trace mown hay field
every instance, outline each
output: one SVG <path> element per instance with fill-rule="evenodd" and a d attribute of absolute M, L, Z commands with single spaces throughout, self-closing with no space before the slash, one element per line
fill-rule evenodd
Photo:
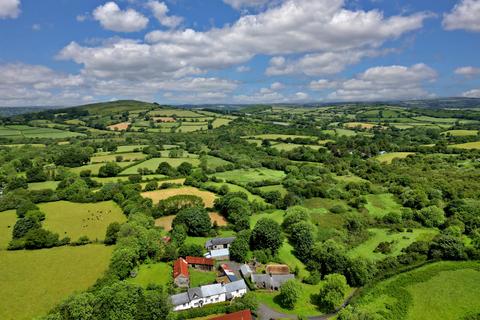
<path fill-rule="evenodd" d="M 155 204 L 162 200 L 167 199 L 173 196 L 180 195 L 194 195 L 200 197 L 204 201 L 205 207 L 209 208 L 213 208 L 214 200 L 216 199 L 216 195 L 212 192 L 201 190 L 195 187 L 185 186 L 185 187 L 166 189 L 159 190 L 141 193 L 143 197 L 152 199 L 153 203 Z"/>
<path fill-rule="evenodd" d="M 106 230 L 109 224 L 113 222 L 123 222 L 127 220 L 119 206 L 112 201 L 93 203 L 76 203 L 65 201 L 55 201 L 57 202 L 43 203 L 38 205 L 41 211 L 46 214 L 46 218 L 43 224 L 44 228 L 51 231 L 59 234 L 60 238 L 67 236 L 76 241 L 80 236 L 86 236 L 91 240 L 104 240 Z"/>
<path fill-rule="evenodd" d="M 6 211 L 0 212 L 0 250 L 3 250 L 7 248 L 9 243 L 12 238 L 12 231 L 17 219 L 17 216 L 15 210 L 10 210 Z"/>
<path fill-rule="evenodd" d="M 40 250 L 0 251 L 0 295 L 2 299 L 0 306 L 0 319 L 7 320 L 25 320 L 44 315 L 57 304 L 75 292 L 84 291 L 94 284 L 107 268 L 113 248 L 101 245 L 85 245 L 87 246 L 73 247 L 67 246 Z"/>

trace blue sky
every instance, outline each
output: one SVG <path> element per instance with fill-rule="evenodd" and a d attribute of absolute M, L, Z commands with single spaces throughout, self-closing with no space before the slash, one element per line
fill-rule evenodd
<path fill-rule="evenodd" d="M 113 1 L 75 0 L 0 0 L 0 106 L 71 105 L 116 99 L 137 99 L 175 104 L 224 103 L 288 103 L 409 99 L 449 96 L 480 97 L 480 0 L 437 0 L 409 1 L 377 0 L 120 0 Z"/>

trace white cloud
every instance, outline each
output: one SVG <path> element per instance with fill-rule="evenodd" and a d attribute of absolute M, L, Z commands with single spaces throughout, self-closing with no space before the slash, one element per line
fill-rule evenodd
<path fill-rule="evenodd" d="M 480 32 L 480 0 L 461 0 L 453 9 L 452 11 L 444 15 L 443 21 L 443 25 L 446 30 L 455 30 L 462 29 L 476 32 Z"/>
<path fill-rule="evenodd" d="M 463 93 L 462 94 L 463 97 L 474 98 L 480 98 L 480 89 L 472 89 L 474 90 L 470 90 Z"/>
<path fill-rule="evenodd" d="M 309 86 L 311 90 L 317 91 L 321 91 L 326 89 L 330 89 L 336 87 L 337 85 L 337 83 L 326 79 L 321 79 L 319 80 L 315 80 L 310 82 Z"/>
<path fill-rule="evenodd" d="M 154 1 L 149 1 L 146 5 L 152 10 L 153 14 L 160 24 L 166 27 L 172 28 L 176 27 L 182 23 L 183 19 L 182 17 L 174 16 L 169 16 L 167 15 L 169 11 L 169 10 L 167 6 L 164 2 Z"/>
<path fill-rule="evenodd" d="M 461 75 L 467 77 L 472 77 L 480 74 L 480 68 L 470 66 L 467 66 L 458 68 L 454 71 L 456 73 L 454 74 Z"/>
<path fill-rule="evenodd" d="M 81 14 L 76 16 L 76 20 L 79 22 L 83 22 L 87 20 L 89 15 L 88 14 L 88 13 L 84 14 Z"/>
<path fill-rule="evenodd" d="M 208 71 L 226 68 L 247 62 L 256 55 L 287 56 L 291 54 L 308 54 L 301 59 L 298 67 L 312 74 L 333 73 L 347 65 L 359 60 L 372 50 L 376 50 L 387 40 L 396 38 L 406 33 L 420 28 L 429 14 L 418 13 L 407 16 L 398 16 L 386 17 L 378 10 L 365 11 L 345 9 L 343 0 L 310 1 L 306 0 L 288 0 L 261 13 L 242 16 L 233 24 L 203 32 L 190 29 L 182 30 L 154 31 L 147 34 L 144 41 L 127 39 L 117 39 L 99 46 L 85 47 L 73 42 L 63 49 L 59 56 L 63 59 L 72 60 L 84 65 L 84 73 L 101 77 L 134 78 L 157 77 L 178 77 L 197 74 Z"/>
<path fill-rule="evenodd" d="M 298 92 L 296 93 L 295 94 L 295 100 L 298 101 L 305 101 L 309 99 L 309 95 L 306 93 L 302 92 Z"/>
<path fill-rule="evenodd" d="M 18 17 L 21 11 L 20 10 L 20 0 L 0 0 L 0 19 L 2 19 L 13 18 L 13 19 Z"/>
<path fill-rule="evenodd" d="M 251 70 L 251 68 L 247 66 L 245 66 L 241 65 L 243 66 L 238 66 L 236 69 L 237 72 L 242 73 L 247 72 Z"/>
<path fill-rule="evenodd" d="M 271 0 L 223 0 L 223 2 L 231 6 L 236 9 L 246 8 L 249 7 L 260 7 L 268 3 Z"/>
<path fill-rule="evenodd" d="M 424 64 L 419 63 L 409 67 L 393 65 L 389 66 L 373 67 L 358 75 L 354 78 L 337 83 L 337 87 L 335 91 L 328 95 L 329 100 L 353 100 L 357 101 L 380 100 L 410 99 L 432 97 L 433 95 L 427 92 L 422 86 L 426 83 L 436 81 L 437 75 L 436 71 Z"/>
<path fill-rule="evenodd" d="M 136 32 L 144 29 L 147 25 L 149 20 L 144 16 L 140 13 L 132 9 L 128 9 L 124 11 L 121 10 L 118 5 L 114 2 L 109 2 L 105 4 L 96 8 L 93 13 L 93 16 L 95 20 L 99 21 L 102 26 L 106 29 L 118 32 Z"/>
<path fill-rule="evenodd" d="M 285 87 L 284 84 L 283 84 L 279 82 L 275 82 L 271 84 L 270 88 L 275 91 L 277 91 L 283 89 Z"/>

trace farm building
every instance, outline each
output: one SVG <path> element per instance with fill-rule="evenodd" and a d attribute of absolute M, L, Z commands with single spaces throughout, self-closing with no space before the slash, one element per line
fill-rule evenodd
<path fill-rule="evenodd" d="M 233 241 L 235 240 L 235 237 L 228 237 L 226 238 L 214 238 L 207 241 L 205 245 L 206 249 L 212 251 L 210 250 L 228 249 Z"/>
<path fill-rule="evenodd" d="M 209 320 L 251 320 L 253 319 L 250 310 L 242 310 L 244 311 L 240 311 L 224 315 L 212 318 Z"/>
<path fill-rule="evenodd" d="M 174 263 L 173 272 L 173 277 L 175 285 L 179 287 L 189 287 L 189 275 L 188 264 L 186 260 L 182 258 L 178 258 Z"/>
<path fill-rule="evenodd" d="M 205 254 L 205 258 L 211 259 L 222 260 L 229 260 L 229 249 L 220 249 L 216 250 L 212 250 Z"/>
<path fill-rule="evenodd" d="M 202 257 L 197 257 L 187 256 L 186 259 L 187 263 L 194 268 L 197 269 L 205 271 L 212 271 L 216 260 Z"/>
<path fill-rule="evenodd" d="M 290 274 L 290 269 L 288 265 L 282 264 L 270 264 L 266 266 L 266 273 L 272 275 L 283 275 Z"/>
<path fill-rule="evenodd" d="M 253 273 L 249 265 L 245 264 L 244 264 L 240 266 L 240 271 L 243 277 L 245 278 L 249 278 L 252 274 Z"/>
<path fill-rule="evenodd" d="M 287 281 L 296 277 L 293 274 L 281 275 L 257 274 L 252 274 L 251 276 L 251 280 L 256 286 L 258 288 L 273 290 L 279 290 L 282 285 Z"/>
<path fill-rule="evenodd" d="M 233 270 L 232 271 L 228 264 L 222 264 L 220 267 L 221 270 L 227 278 L 228 278 L 229 282 L 233 282 L 237 280 L 237 278 Z"/>
<path fill-rule="evenodd" d="M 226 301 L 241 297 L 246 294 L 247 290 L 246 284 L 244 280 L 240 280 L 226 284 L 215 284 L 207 285 L 195 288 L 191 288 L 186 292 L 170 296 L 174 311 L 177 311 L 201 307 L 208 304 L 217 303 Z"/>

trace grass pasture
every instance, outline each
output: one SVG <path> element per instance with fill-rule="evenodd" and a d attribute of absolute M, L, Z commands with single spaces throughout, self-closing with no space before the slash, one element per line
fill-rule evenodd
<path fill-rule="evenodd" d="M 114 154 L 102 155 L 98 155 L 91 158 L 91 164 L 98 163 L 115 162 L 117 156 L 121 156 L 122 157 L 122 161 L 135 161 L 142 160 L 146 158 L 146 155 L 142 153 L 136 152 L 133 152 L 129 153 Z"/>
<path fill-rule="evenodd" d="M 343 125 L 348 129 L 354 129 L 358 128 L 365 129 L 371 129 L 378 125 L 377 124 L 362 122 L 348 122 Z"/>
<path fill-rule="evenodd" d="M 47 215 L 44 224 L 45 229 L 50 230 L 59 234 L 61 238 L 68 235 L 72 240 L 76 240 L 82 236 L 88 236 L 90 240 L 100 239 L 104 239 L 106 230 L 109 224 L 113 222 L 122 222 L 126 220 L 121 208 L 112 201 L 93 203 L 76 203 L 64 201 L 55 201 L 57 202 L 43 203 L 38 205 L 41 211 Z"/>
<path fill-rule="evenodd" d="M 202 156 L 202 160 L 206 161 L 207 168 L 210 169 L 215 169 L 221 166 L 225 166 L 229 164 L 231 164 L 231 162 L 224 160 L 220 158 L 208 155 L 207 155 L 203 157 Z"/>
<path fill-rule="evenodd" d="M 258 189 L 262 192 L 271 192 L 276 191 L 280 192 L 281 195 L 284 196 L 288 193 L 287 189 L 284 188 L 283 185 L 270 185 L 272 186 L 267 186 L 259 187 Z"/>
<path fill-rule="evenodd" d="M 416 153 L 410 152 L 391 152 L 380 155 L 373 158 L 377 160 L 380 162 L 389 164 L 395 159 L 402 159 L 414 154 Z"/>
<path fill-rule="evenodd" d="M 367 203 L 364 207 L 368 210 L 369 214 L 375 217 L 382 217 L 391 212 L 400 212 L 402 206 L 395 201 L 393 194 L 387 193 L 383 194 L 374 194 L 366 195 Z"/>
<path fill-rule="evenodd" d="M 441 319 L 450 320 L 463 319 L 466 315 L 478 313 L 480 309 L 480 296 L 478 292 L 478 283 L 480 283 L 480 262 L 469 261 L 471 262 L 440 262 L 427 265 L 417 269 L 393 277 L 377 284 L 372 288 L 366 290 L 355 303 L 361 310 L 367 310 L 375 313 L 383 318 L 394 319 L 421 320 L 426 319 Z"/>
<path fill-rule="evenodd" d="M 0 137 L 11 138 L 50 138 L 54 139 L 61 138 L 67 138 L 71 137 L 84 136 L 84 134 L 51 128 L 34 127 L 23 125 L 11 125 L 7 126 L 0 126 Z"/>
<path fill-rule="evenodd" d="M 250 182 L 255 182 L 267 180 L 278 181 L 282 180 L 286 175 L 283 171 L 274 170 L 265 168 L 256 168 L 252 169 L 240 169 L 218 173 L 212 174 L 215 176 L 226 181 L 233 181 L 241 185 L 246 184 Z"/>
<path fill-rule="evenodd" d="M 3 250 L 7 248 L 10 241 L 12 237 L 12 231 L 17 219 L 17 216 L 15 210 L 6 210 L 8 211 L 0 212 L 0 250 Z"/>
<path fill-rule="evenodd" d="M 152 199 L 153 203 L 155 204 L 162 200 L 167 199 L 173 196 L 180 195 L 194 195 L 202 198 L 206 208 L 212 208 L 216 195 L 212 192 L 201 190 L 195 187 L 185 186 L 185 187 L 166 189 L 159 190 L 141 193 L 143 197 Z"/>
<path fill-rule="evenodd" d="M 449 130 L 442 133 L 442 134 L 456 137 L 463 136 L 477 136 L 479 133 L 479 131 L 475 130 Z"/>
<path fill-rule="evenodd" d="M 201 286 L 215 283 L 215 281 L 217 277 L 216 272 L 212 271 L 201 271 L 190 267 L 189 269 L 190 277 L 190 287 L 192 288 Z"/>
<path fill-rule="evenodd" d="M 168 284 L 171 280 L 172 276 L 172 269 L 170 265 L 166 263 L 156 263 L 152 264 L 147 264 L 141 265 L 138 269 L 137 275 L 133 278 L 129 278 L 127 282 L 139 285 L 145 288 L 150 284 L 162 285 L 164 286 Z"/>
<path fill-rule="evenodd" d="M 114 131 L 118 131 L 127 130 L 128 128 L 131 123 L 129 122 L 122 122 L 113 125 L 107 126 L 108 129 Z"/>
<path fill-rule="evenodd" d="M 160 158 L 155 158 L 149 159 L 143 162 L 128 168 L 120 173 L 123 175 L 127 175 L 138 174 L 138 169 L 142 168 L 146 168 L 154 172 L 158 167 L 160 163 L 165 162 L 169 163 L 173 167 L 178 167 L 181 163 L 186 162 L 190 163 L 194 166 L 199 166 L 200 160 L 192 157 L 188 158 L 169 158 L 164 157 Z"/>
<path fill-rule="evenodd" d="M 450 147 L 454 148 L 463 149 L 480 149 L 480 141 L 474 141 L 476 142 L 471 142 L 459 144 L 451 145 Z"/>
<path fill-rule="evenodd" d="M 137 149 L 141 150 L 142 149 L 145 147 L 147 147 L 147 145 L 127 145 L 123 146 L 118 146 L 116 152 L 117 153 L 126 153 L 133 152 Z"/>
<path fill-rule="evenodd" d="M 259 134 L 261 135 L 257 135 L 253 136 L 254 139 L 267 140 L 275 140 L 279 139 L 284 140 L 289 138 L 292 139 L 299 138 L 303 139 L 307 139 L 318 140 L 318 138 L 314 136 L 300 135 L 279 134 L 278 134 Z"/>
<path fill-rule="evenodd" d="M 242 192 L 246 194 L 248 198 L 248 201 L 257 201 L 261 203 L 265 203 L 264 199 L 257 195 L 253 194 L 243 187 L 241 186 L 229 183 L 222 183 L 209 181 L 204 184 L 208 187 L 213 186 L 211 187 L 219 188 L 223 185 L 227 185 L 229 189 L 230 192 Z"/>
<path fill-rule="evenodd" d="M 272 147 L 280 151 L 290 151 L 296 148 L 303 147 L 307 147 L 312 149 L 317 150 L 325 147 L 323 147 L 319 145 L 305 145 L 297 144 L 283 143 L 279 143 L 272 146 Z"/>
<path fill-rule="evenodd" d="M 49 189 L 56 190 L 57 187 L 60 182 L 58 181 L 46 181 L 44 182 L 40 182 L 28 183 L 28 189 L 31 190 L 38 190 Z"/>
<path fill-rule="evenodd" d="M 407 247 L 412 243 L 416 241 L 432 239 L 438 232 L 433 229 L 413 229 L 413 232 L 398 232 L 392 233 L 385 229 L 369 229 L 369 231 L 372 235 L 368 240 L 348 252 L 351 257 L 361 257 L 373 260 L 380 260 L 388 256 L 396 256 L 400 254 L 402 249 Z M 384 242 L 389 242 L 394 241 L 392 252 L 386 255 L 381 253 L 374 252 L 379 243 Z"/>
<path fill-rule="evenodd" d="M 73 293 L 86 290 L 98 279 L 107 268 L 113 248 L 101 245 L 85 245 L 87 246 L 71 247 L 67 246 L 40 250 L 0 251 L 0 295 L 2 299 L 0 306 L 0 319 L 11 320 L 25 320 L 46 314 L 50 309 Z"/>
<path fill-rule="evenodd" d="M 93 164 L 90 164 L 78 167 L 68 169 L 73 173 L 80 174 L 81 171 L 86 170 L 90 170 L 92 175 L 97 176 L 100 168 L 106 164 L 104 163 L 97 163 Z M 125 167 L 132 164 L 133 163 L 127 162 L 117 162 L 115 163 L 121 167 Z M 139 172 L 135 172 L 135 174 L 137 173 Z"/>

